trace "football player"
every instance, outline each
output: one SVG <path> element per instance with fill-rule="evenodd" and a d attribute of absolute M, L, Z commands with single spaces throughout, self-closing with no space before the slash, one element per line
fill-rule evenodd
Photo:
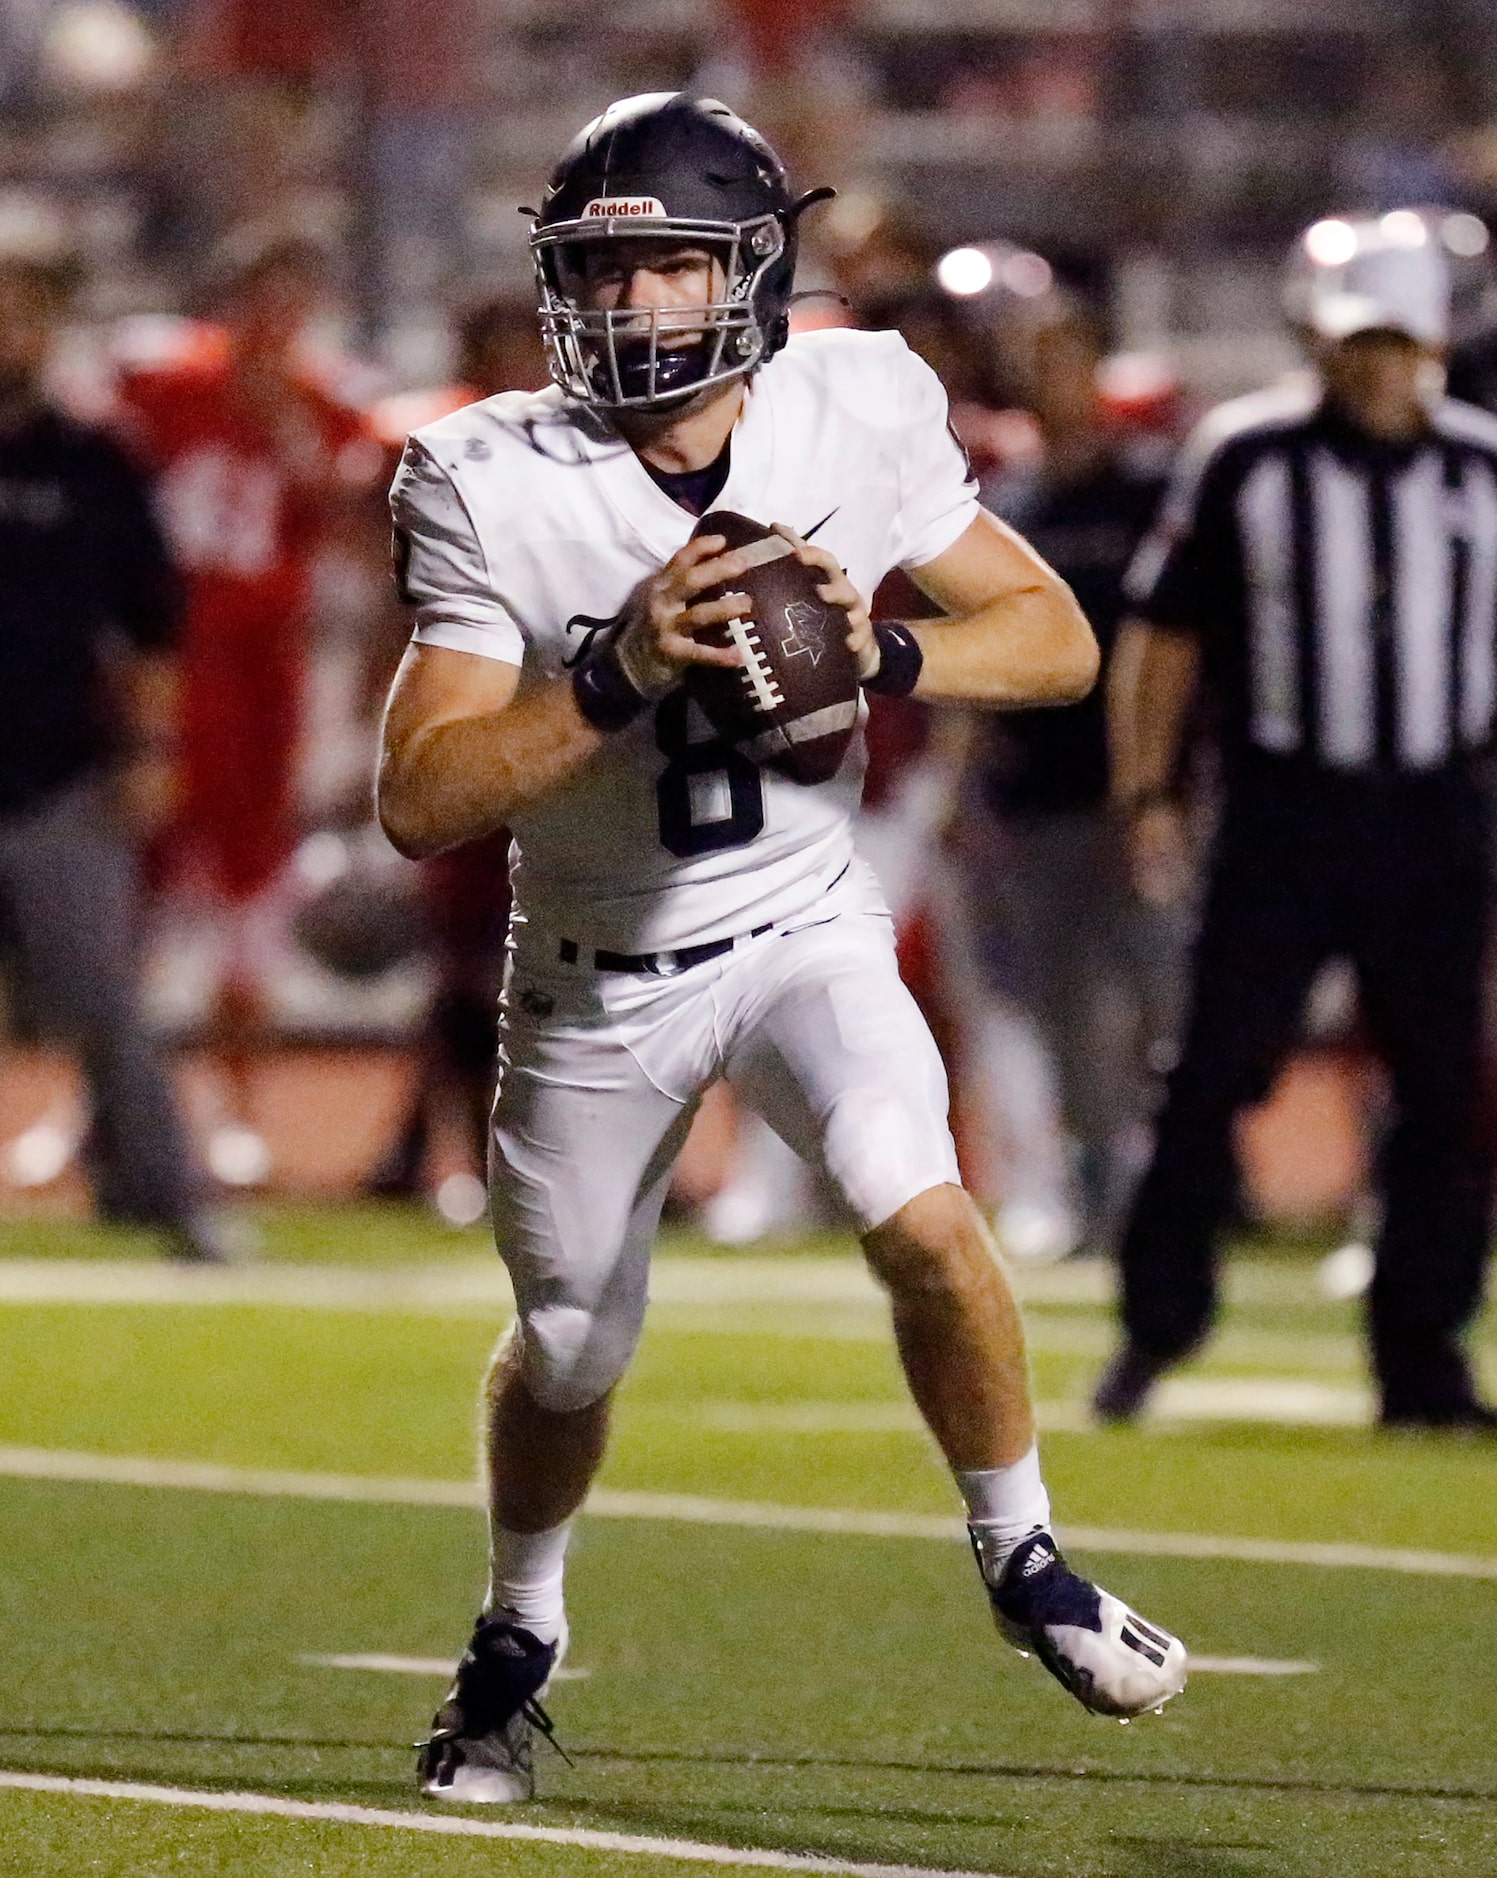
<path fill-rule="evenodd" d="M 266 997 L 284 957 L 284 873 L 297 841 L 296 770 L 307 669 L 315 557 L 334 536 L 352 536 L 361 501 L 371 506 L 382 462 L 359 414 L 313 380 L 301 356 L 302 338 L 324 295 L 326 262 L 316 246 L 297 237 L 250 231 L 225 243 L 214 281 L 222 325 L 200 333 L 188 356 L 126 372 L 119 388 L 126 427 L 157 477 L 158 506 L 187 587 L 181 659 L 182 748 L 179 798 L 164 857 L 173 888 L 190 903 L 204 896 L 226 956 L 213 1023 L 237 1121 L 222 1133 L 246 1137 L 253 1158 L 269 1156 L 248 1124 Z"/>
<path fill-rule="evenodd" d="M 719 102 L 660 93 L 617 103 L 579 134 L 557 169 L 530 231 L 553 387 L 489 399 L 417 432 L 392 490 L 398 571 L 416 628 L 389 700 L 378 787 L 381 819 L 398 848 L 422 856 L 508 825 L 514 833 L 512 921 L 492 1148 L 493 1223 L 518 1298 L 518 1323 L 487 1379 L 492 1576 L 471 1643 L 418 1764 L 425 1793 L 460 1801 L 528 1798 L 539 1695 L 567 1644 L 561 1580 L 569 1531 L 604 1451 L 611 1395 L 633 1352 L 645 1312 L 649 1256 L 669 1175 L 705 1086 L 722 1077 L 796 1149 L 820 1162 L 861 1224 L 867 1260 L 890 1294 L 897 1347 L 915 1399 L 956 1476 L 998 1628 L 1093 1710 L 1126 1718 L 1160 1705 L 1184 1686 L 1183 1645 L 1068 1569 L 1050 1536 L 1017 1310 L 978 1211 L 958 1183 L 941 1059 L 897 973 L 889 918 L 851 840 L 861 765 L 850 756 L 832 782 L 802 787 L 716 737 L 682 686 L 695 667 L 738 662 L 701 635 L 747 606 L 731 589 L 746 563 L 693 523 L 715 503 L 784 530 L 845 620 L 866 690 L 1002 708 L 1066 702 L 1094 682 L 1097 647 L 1067 588 L 1017 536 L 978 507 L 937 380 L 896 335 L 823 330 L 786 341 L 798 218 L 815 196 L 792 197 L 782 164 L 760 136 Z M 898 564 L 947 614 L 939 623 L 870 626 L 865 596 Z"/>

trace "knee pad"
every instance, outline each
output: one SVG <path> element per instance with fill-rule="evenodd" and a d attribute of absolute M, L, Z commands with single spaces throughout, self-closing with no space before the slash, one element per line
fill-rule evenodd
<path fill-rule="evenodd" d="M 835 1104 L 826 1119 L 823 1149 L 827 1168 L 862 1230 L 867 1231 L 885 1223 L 908 1202 L 931 1187 L 960 1183 L 954 1145 L 941 1106 L 909 1101 L 904 1093 L 877 1086 L 853 1088 Z"/>
<path fill-rule="evenodd" d="M 615 1310 L 594 1311 L 571 1305 L 548 1303 L 522 1314 L 519 1342 L 522 1373 L 527 1388 L 538 1405 L 553 1413 L 573 1413 L 586 1408 L 608 1393 L 621 1378 L 636 1347 L 643 1315 Z"/>

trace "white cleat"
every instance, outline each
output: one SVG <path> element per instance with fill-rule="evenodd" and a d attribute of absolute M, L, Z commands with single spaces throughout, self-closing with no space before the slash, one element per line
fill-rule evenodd
<path fill-rule="evenodd" d="M 1070 1571 L 1049 1533 L 1040 1532 L 1025 1540 L 1000 1566 L 984 1557 L 985 1533 L 973 1527 L 972 1538 L 999 1632 L 1021 1655 L 1034 1655 L 1087 1710 L 1127 1721 L 1151 1711 L 1157 1713 L 1185 1687 L 1188 1662 L 1183 1642 L 1137 1615 L 1120 1600 Z"/>

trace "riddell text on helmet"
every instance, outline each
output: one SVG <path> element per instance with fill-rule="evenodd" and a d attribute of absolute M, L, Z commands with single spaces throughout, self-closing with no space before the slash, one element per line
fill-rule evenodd
<path fill-rule="evenodd" d="M 597 197 L 588 202 L 583 211 L 583 219 L 634 217 L 665 217 L 665 208 L 658 198 L 650 196 Z"/>

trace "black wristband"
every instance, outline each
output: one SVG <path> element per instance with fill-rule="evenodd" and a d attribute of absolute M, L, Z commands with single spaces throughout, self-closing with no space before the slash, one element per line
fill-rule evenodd
<path fill-rule="evenodd" d="M 579 711 L 587 722 L 605 734 L 626 729 L 642 712 L 649 701 L 636 687 L 626 674 L 618 657 L 616 636 L 610 636 L 572 673 L 572 686 Z"/>
<path fill-rule="evenodd" d="M 880 652 L 880 664 L 873 677 L 863 682 L 863 690 L 876 695 L 896 697 L 908 696 L 915 690 L 923 665 L 923 653 L 912 631 L 906 626 L 890 622 L 876 623 L 873 630 Z"/>

